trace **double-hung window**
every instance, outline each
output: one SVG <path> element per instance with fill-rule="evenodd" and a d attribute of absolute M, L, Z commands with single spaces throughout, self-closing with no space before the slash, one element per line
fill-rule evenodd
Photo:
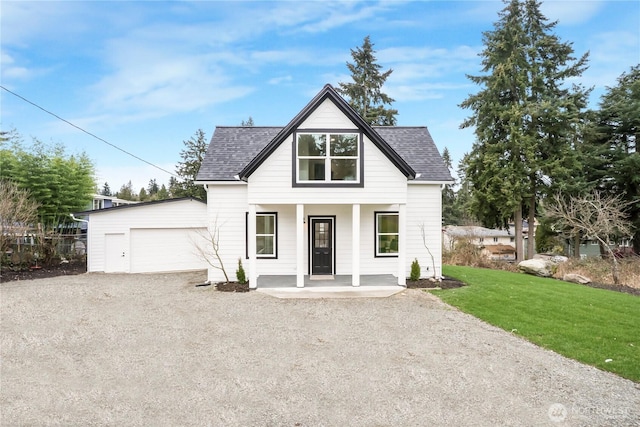
<path fill-rule="evenodd" d="M 277 258 L 277 213 L 256 213 L 256 233 L 255 237 L 256 241 L 256 256 L 259 258 Z M 248 240 L 249 236 L 247 235 L 247 259 L 248 257 Z M 247 224 L 247 232 L 248 234 L 248 222 Z M 247 214 L 247 222 L 248 220 L 248 212 Z"/>
<path fill-rule="evenodd" d="M 360 134 L 353 132 L 298 132 L 296 136 L 296 156 L 297 160 L 296 175 L 297 183 L 360 183 Z"/>
<path fill-rule="evenodd" d="M 377 257 L 392 256 L 398 256 L 399 226 L 399 217 L 397 212 L 375 212 L 375 231 L 376 229 L 375 254 Z"/>

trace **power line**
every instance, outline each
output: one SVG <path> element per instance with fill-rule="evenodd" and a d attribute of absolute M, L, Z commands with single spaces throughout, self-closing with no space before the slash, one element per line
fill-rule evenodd
<path fill-rule="evenodd" d="M 140 157 L 119 147 L 92 133 L 86 130 L 63 118 L 39 105 L 8 89 L 0 84 L 0 88 L 30 104 L 35 107 L 56 118 L 98 140 L 128 155 L 153 167 L 168 174 L 177 178 L 175 174 Z"/>

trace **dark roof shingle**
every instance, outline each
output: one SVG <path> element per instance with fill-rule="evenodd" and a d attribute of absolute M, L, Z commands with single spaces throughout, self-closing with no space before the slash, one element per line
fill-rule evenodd
<path fill-rule="evenodd" d="M 197 177 L 197 181 L 234 181 L 236 177 L 279 133 L 284 127 L 230 127 L 220 126 L 216 128 Z M 379 126 L 372 129 L 402 158 L 409 164 L 416 173 L 415 181 L 452 181 L 451 176 L 426 127 L 387 127 Z"/>

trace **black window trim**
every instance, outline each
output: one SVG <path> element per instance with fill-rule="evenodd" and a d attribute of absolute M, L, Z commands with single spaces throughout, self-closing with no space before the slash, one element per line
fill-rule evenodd
<path fill-rule="evenodd" d="M 314 128 L 310 129 L 295 129 L 292 135 L 292 187 L 309 188 L 309 187 L 340 188 L 364 188 L 364 134 L 362 130 L 357 128 L 347 129 L 337 129 L 331 128 L 319 129 Z M 327 180 L 315 182 L 298 182 L 298 168 L 297 141 L 298 133 L 321 133 L 328 134 L 353 133 L 358 134 L 359 138 L 358 154 L 359 168 L 359 182 L 355 182 L 335 181 Z"/>
<path fill-rule="evenodd" d="M 373 230 L 374 238 L 374 258 L 396 258 L 400 255 L 398 253 L 394 254 L 387 254 L 385 255 L 379 254 L 378 247 L 378 214 L 394 214 L 399 217 L 399 211 L 374 211 L 374 226 Z M 400 239 L 400 230 L 398 230 L 398 243 Z"/>

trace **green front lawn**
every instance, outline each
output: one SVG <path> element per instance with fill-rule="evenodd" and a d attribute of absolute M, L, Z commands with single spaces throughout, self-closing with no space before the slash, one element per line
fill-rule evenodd
<path fill-rule="evenodd" d="M 640 383 L 640 297 L 522 274 L 494 270 L 455 266 L 444 266 L 443 275 L 455 278 L 470 285 L 460 288 L 432 292 L 446 302 L 489 323 L 518 335 L 538 345 L 584 363 L 612 372 Z"/>

